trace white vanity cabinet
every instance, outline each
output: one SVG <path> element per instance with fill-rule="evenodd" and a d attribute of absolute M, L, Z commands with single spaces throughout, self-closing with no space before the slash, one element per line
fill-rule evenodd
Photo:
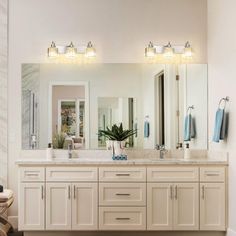
<path fill-rule="evenodd" d="M 45 228 L 45 220 L 44 222 L 45 216 L 44 218 L 45 212 L 45 185 L 43 182 L 39 183 L 31 182 L 26 182 L 24 183 L 20 183 L 19 186 L 19 230 L 44 230 Z"/>
<path fill-rule="evenodd" d="M 44 230 L 45 228 L 45 172 L 45 168 L 41 167 L 28 167 L 30 168 L 21 167 L 19 173 L 19 180 L 20 178 L 19 186 L 19 226 L 18 226 L 20 230 Z"/>
<path fill-rule="evenodd" d="M 200 230 L 225 230 L 226 226 L 226 169 L 223 167 L 212 167 L 210 168 L 201 168 L 200 171 L 201 174 L 200 179 L 200 213 L 201 211 L 200 218 Z"/>
<path fill-rule="evenodd" d="M 227 177 L 227 167 L 223 165 L 189 165 L 157 164 L 120 166 L 117 161 L 115 166 L 111 164 L 107 166 L 90 164 L 82 167 L 78 165 L 53 166 L 49 164 L 34 166 L 19 166 L 19 229 L 23 231 L 80 231 L 102 230 L 115 231 L 128 230 L 132 231 L 139 230 L 162 231 L 225 231 L 227 223 Z"/>
<path fill-rule="evenodd" d="M 148 181 L 147 186 L 148 184 L 147 199 L 148 197 L 147 206 L 147 230 L 199 230 L 199 193 L 198 172 L 198 168 L 186 168 L 180 167 L 171 168 L 166 167 L 162 168 L 160 167 L 158 168 L 149 168 L 147 171 Z M 184 180 L 187 182 L 178 182 Z M 176 182 L 168 182 L 176 180 Z"/>

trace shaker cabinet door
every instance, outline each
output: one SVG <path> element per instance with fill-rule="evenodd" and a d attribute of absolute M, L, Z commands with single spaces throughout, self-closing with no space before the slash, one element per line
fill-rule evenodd
<path fill-rule="evenodd" d="M 226 202 L 225 195 L 225 184 L 223 183 L 202 183 L 200 186 L 201 193 L 200 196 L 200 229 L 203 230 L 223 230 L 223 232 L 226 228 L 225 221 L 226 210 L 225 209 Z"/>
<path fill-rule="evenodd" d="M 172 222 L 173 216 L 172 212 L 173 208 L 173 200 L 172 202 L 173 194 L 173 188 L 172 184 L 168 183 L 148 183 L 147 186 L 147 229 L 150 230 L 172 230 Z"/>
<path fill-rule="evenodd" d="M 71 184 L 69 183 L 47 183 L 46 186 L 46 193 L 47 191 L 46 198 L 46 229 L 49 230 L 70 230 L 71 228 Z"/>
<path fill-rule="evenodd" d="M 22 230 L 44 230 L 45 228 L 44 220 L 45 220 L 44 214 L 45 206 L 45 187 L 44 183 L 20 183 L 19 196 L 19 229 Z"/>
<path fill-rule="evenodd" d="M 75 183 L 73 184 L 72 185 L 72 230 L 97 230 L 98 228 L 98 184 L 96 183 Z"/>

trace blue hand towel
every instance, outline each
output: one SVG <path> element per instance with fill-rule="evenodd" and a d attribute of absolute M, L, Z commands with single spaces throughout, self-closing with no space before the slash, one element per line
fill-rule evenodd
<path fill-rule="evenodd" d="M 147 138 L 149 137 L 150 133 L 149 123 L 150 122 L 146 121 L 144 123 L 144 137 Z"/>
<path fill-rule="evenodd" d="M 189 115 L 186 115 L 185 119 L 184 130 L 184 141 L 191 141 L 191 138 L 195 138 L 196 132 L 195 133 L 195 128 L 194 119 L 193 119 L 191 114 L 187 114 Z"/>
<path fill-rule="evenodd" d="M 225 138 L 226 128 L 227 127 L 226 122 L 224 111 L 224 109 L 219 108 L 216 113 L 215 118 L 215 123 L 213 139 L 214 142 L 218 142 L 223 139 Z"/>

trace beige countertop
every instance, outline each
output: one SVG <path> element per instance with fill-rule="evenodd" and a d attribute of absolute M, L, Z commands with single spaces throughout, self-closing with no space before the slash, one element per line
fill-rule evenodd
<path fill-rule="evenodd" d="M 80 166 L 97 165 L 102 166 L 106 165 L 123 166 L 129 165 L 127 166 L 146 165 L 150 165 L 154 166 L 159 165 L 228 165 L 228 161 L 223 159 L 202 158 L 194 159 L 177 159 L 173 158 L 159 159 L 158 158 L 154 159 L 134 159 L 118 161 L 107 158 L 74 158 L 70 159 L 62 158 L 53 158 L 52 160 L 42 159 L 32 159 L 26 158 L 28 159 L 20 159 L 15 163 L 18 165 L 34 165 L 53 166 L 58 166 L 56 165 L 64 166 Z"/>

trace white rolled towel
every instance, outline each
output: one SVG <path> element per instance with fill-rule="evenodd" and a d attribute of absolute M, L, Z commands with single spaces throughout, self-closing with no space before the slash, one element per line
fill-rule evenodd
<path fill-rule="evenodd" d="M 9 189 L 4 189 L 4 191 L 2 192 L 0 192 L 0 202 L 4 202 L 8 200 L 13 197 L 13 191 Z"/>

